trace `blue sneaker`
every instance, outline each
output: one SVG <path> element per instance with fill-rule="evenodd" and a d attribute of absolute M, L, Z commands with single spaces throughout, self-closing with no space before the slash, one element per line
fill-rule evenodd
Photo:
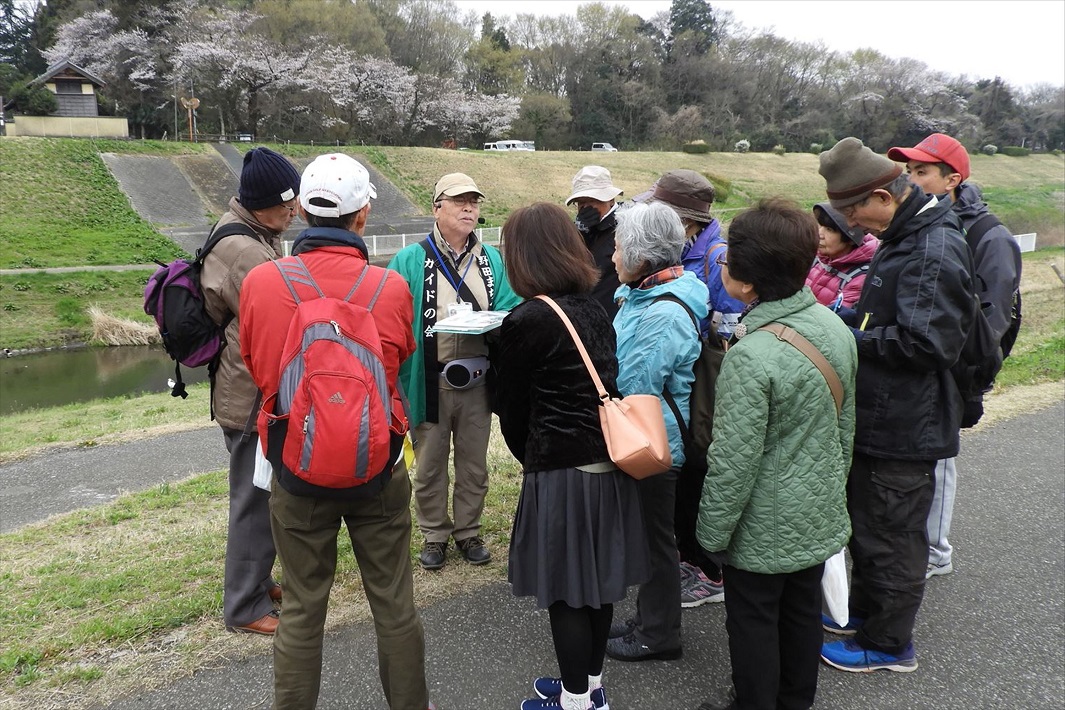
<path fill-rule="evenodd" d="M 560 678 L 548 677 L 541 677 L 536 679 L 533 684 L 533 688 L 539 698 L 546 700 L 556 700 L 560 697 L 562 690 L 562 682 Z M 591 691 L 591 700 L 595 710 L 609 710 L 609 705 L 607 701 L 604 688 L 600 687 Z"/>
<path fill-rule="evenodd" d="M 846 626 L 841 626 L 836 623 L 830 615 L 822 613 L 822 626 L 825 631 L 834 634 L 844 636 L 853 636 L 864 623 L 864 619 L 851 616 Z"/>
<path fill-rule="evenodd" d="M 844 640 L 823 644 L 821 658 L 825 663 L 840 670 L 851 672 L 871 672 L 877 670 L 887 670 L 897 672 L 913 672 L 918 666 L 912 641 L 898 656 L 863 648 L 853 638 Z"/>

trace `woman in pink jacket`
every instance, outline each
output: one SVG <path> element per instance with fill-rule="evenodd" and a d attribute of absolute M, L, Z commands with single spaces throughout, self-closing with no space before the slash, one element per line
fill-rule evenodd
<path fill-rule="evenodd" d="M 869 265 L 879 244 L 878 240 L 870 234 L 863 234 L 860 228 L 850 228 L 845 217 L 829 205 L 828 201 L 814 206 L 813 213 L 819 225 L 819 239 L 817 256 L 805 282 L 820 303 L 835 310 L 842 306 L 850 308 L 858 301 Z"/>

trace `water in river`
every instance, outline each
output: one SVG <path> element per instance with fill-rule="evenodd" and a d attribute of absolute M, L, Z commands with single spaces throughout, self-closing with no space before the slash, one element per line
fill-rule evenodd
<path fill-rule="evenodd" d="M 174 363 L 159 346 L 127 346 L 60 350 L 14 356 L 0 359 L 0 414 L 8 414 L 32 408 L 48 407 L 121 395 L 170 391 L 166 381 L 174 376 Z M 182 377 L 187 384 L 206 381 L 207 367 L 191 369 L 182 367 Z"/>

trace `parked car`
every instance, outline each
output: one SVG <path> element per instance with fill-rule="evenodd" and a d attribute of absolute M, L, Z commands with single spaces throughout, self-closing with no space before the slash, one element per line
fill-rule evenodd
<path fill-rule="evenodd" d="M 501 140 L 499 141 L 484 143 L 484 150 L 499 151 L 535 151 L 535 143 L 532 141 L 508 140 Z"/>
<path fill-rule="evenodd" d="M 607 142 L 598 142 L 592 144 L 591 150 L 599 152 L 617 152 L 618 149 L 613 146 Z"/>

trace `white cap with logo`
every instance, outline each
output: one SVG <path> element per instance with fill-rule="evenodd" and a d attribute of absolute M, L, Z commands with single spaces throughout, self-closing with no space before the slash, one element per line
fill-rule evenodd
<path fill-rule="evenodd" d="M 368 172 L 357 160 L 345 154 L 335 153 L 319 156 L 306 167 L 300 182 L 300 204 L 307 213 L 323 217 L 339 217 L 351 214 L 363 208 L 371 198 L 377 198 L 376 188 L 370 181 Z"/>

